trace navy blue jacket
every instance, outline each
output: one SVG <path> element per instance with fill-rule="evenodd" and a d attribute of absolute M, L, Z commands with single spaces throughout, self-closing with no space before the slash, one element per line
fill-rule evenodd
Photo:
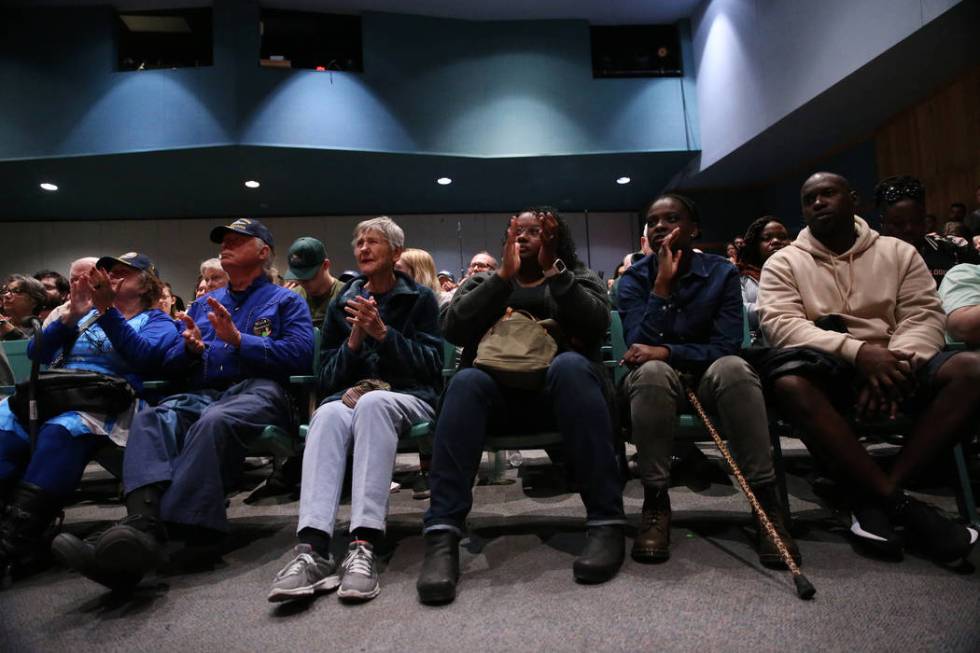
<path fill-rule="evenodd" d="M 388 328 L 385 339 L 381 343 L 366 335 L 357 353 L 346 345 L 352 329 L 346 320 L 345 304 L 356 296 L 365 296 L 364 284 L 368 280 L 362 275 L 354 278 L 330 304 L 324 321 L 321 353 L 320 392 L 328 397 L 323 402 L 338 399 L 346 390 L 361 380 L 371 378 L 383 380 L 392 386 L 392 390 L 416 396 L 434 406 L 442 386 L 443 343 L 439 327 L 439 309 L 434 293 L 428 288 L 417 284 L 409 277 L 396 271 L 396 285 L 387 293 L 373 295 L 378 305 L 381 318 Z"/>
<path fill-rule="evenodd" d="M 187 353 L 183 339 L 168 351 L 163 365 L 167 374 L 185 376 L 191 387 L 223 389 L 248 378 L 267 378 L 286 384 L 290 375 L 310 374 L 313 354 L 313 328 L 310 313 L 305 300 L 295 293 L 271 283 L 263 274 L 241 293 L 226 287 L 210 292 L 193 302 L 187 312 L 200 329 L 206 347 L 201 357 Z M 241 346 L 236 348 L 218 338 L 207 316 L 210 310 L 206 297 L 214 297 L 230 312 L 233 322 L 241 334 Z"/>
<path fill-rule="evenodd" d="M 618 305 L 623 324 L 626 345 L 639 344 L 666 346 L 670 351 L 668 364 L 683 371 L 701 372 L 720 357 L 738 353 L 743 339 L 743 306 L 738 272 L 728 260 L 720 256 L 689 251 L 683 255 L 691 257 L 689 270 L 676 282 L 670 297 L 666 299 L 654 295 L 652 291 L 658 268 L 658 259 L 655 253 L 638 261 L 623 274 L 618 289 Z"/>

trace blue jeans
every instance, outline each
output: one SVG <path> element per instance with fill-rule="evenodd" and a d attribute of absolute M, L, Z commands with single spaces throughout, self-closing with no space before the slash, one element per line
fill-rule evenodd
<path fill-rule="evenodd" d="M 209 390 L 175 395 L 137 413 L 132 424 L 124 458 L 124 487 L 126 494 L 150 484 L 167 484 L 160 506 L 162 519 L 169 522 L 224 531 L 229 530 L 225 510 L 225 493 L 235 487 L 240 477 L 247 444 L 259 435 L 267 425 L 287 426 L 289 422 L 289 403 L 285 389 L 273 380 L 251 379 L 234 385 L 224 391 Z"/>
<path fill-rule="evenodd" d="M 609 408 L 603 395 L 599 369 L 583 356 L 573 352 L 565 352 L 556 357 L 548 369 L 545 389 L 539 393 L 502 388 L 485 372 L 475 368 L 464 369 L 454 376 L 446 392 L 436 426 L 429 480 L 431 494 L 430 507 L 424 518 L 424 530 L 450 530 L 462 535 L 465 520 L 472 506 L 472 484 L 478 469 L 488 428 L 503 432 L 532 433 L 557 427 L 564 441 L 565 458 L 578 485 L 587 514 L 587 526 L 625 524 L 622 495 L 623 483 L 615 452 Z"/>
<path fill-rule="evenodd" d="M 64 427 L 54 424 L 45 424 L 39 429 L 36 448 L 32 457 L 29 443 L 12 431 L 0 430 L 0 486 L 20 481 L 37 486 L 62 501 L 67 500 L 78 484 L 87 464 L 101 447 L 112 443 L 107 436 L 91 435 L 73 436 Z"/>

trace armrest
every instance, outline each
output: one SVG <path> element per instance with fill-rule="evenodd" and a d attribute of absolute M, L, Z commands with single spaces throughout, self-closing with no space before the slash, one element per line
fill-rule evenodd
<path fill-rule="evenodd" d="M 289 381 L 291 384 L 302 385 L 315 385 L 319 379 L 315 376 L 311 375 L 294 375 L 289 377 Z"/>
<path fill-rule="evenodd" d="M 170 387 L 171 384 L 170 381 L 162 380 L 149 380 L 143 382 L 143 387 L 144 391 L 157 391 L 164 390 Z"/>

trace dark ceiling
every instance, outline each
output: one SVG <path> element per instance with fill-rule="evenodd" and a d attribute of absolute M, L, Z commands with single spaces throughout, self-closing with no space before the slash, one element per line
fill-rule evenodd
<path fill-rule="evenodd" d="M 690 16 L 702 0 L 566 0 L 548 2 L 521 0 L 259 0 L 262 7 L 325 12 L 351 13 L 384 12 L 470 20 L 536 20 L 581 19 L 596 24 L 643 24 L 672 23 Z M 3 4 L 28 7 L 57 6 L 111 5 L 117 8 L 130 11 L 201 6 L 212 6 L 212 0 L 6 0 Z"/>
<path fill-rule="evenodd" d="M 158 152 L 1 162 L 0 172 L 0 219 L 107 219 L 184 217 L 210 217 L 245 214 L 257 216 L 352 214 L 488 212 L 511 211 L 534 204 L 552 204 L 563 210 L 634 211 L 667 184 L 671 176 L 691 159 L 693 152 L 677 152 L 512 158 L 478 158 L 390 154 L 274 147 L 226 146 Z M 56 179 L 60 190 L 49 194 L 38 187 L 47 178 Z M 250 178 L 262 181 L 260 189 L 247 190 L 242 183 Z M 449 186 L 437 185 L 436 179 L 447 175 L 454 180 Z M 629 176 L 632 182 L 623 186 L 615 182 L 621 176 Z"/>

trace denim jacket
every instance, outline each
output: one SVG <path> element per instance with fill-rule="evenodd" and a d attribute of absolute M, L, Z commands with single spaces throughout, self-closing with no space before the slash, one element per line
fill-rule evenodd
<path fill-rule="evenodd" d="M 626 345 L 639 344 L 666 346 L 670 351 L 668 364 L 683 371 L 701 372 L 720 357 L 738 353 L 743 337 L 743 306 L 739 276 L 734 266 L 726 259 L 720 256 L 689 251 L 683 255 L 691 257 L 689 270 L 676 282 L 669 298 L 665 299 L 651 293 L 659 264 L 656 254 L 645 257 L 629 268 L 623 276 L 618 289 L 618 303 L 623 322 Z"/>

